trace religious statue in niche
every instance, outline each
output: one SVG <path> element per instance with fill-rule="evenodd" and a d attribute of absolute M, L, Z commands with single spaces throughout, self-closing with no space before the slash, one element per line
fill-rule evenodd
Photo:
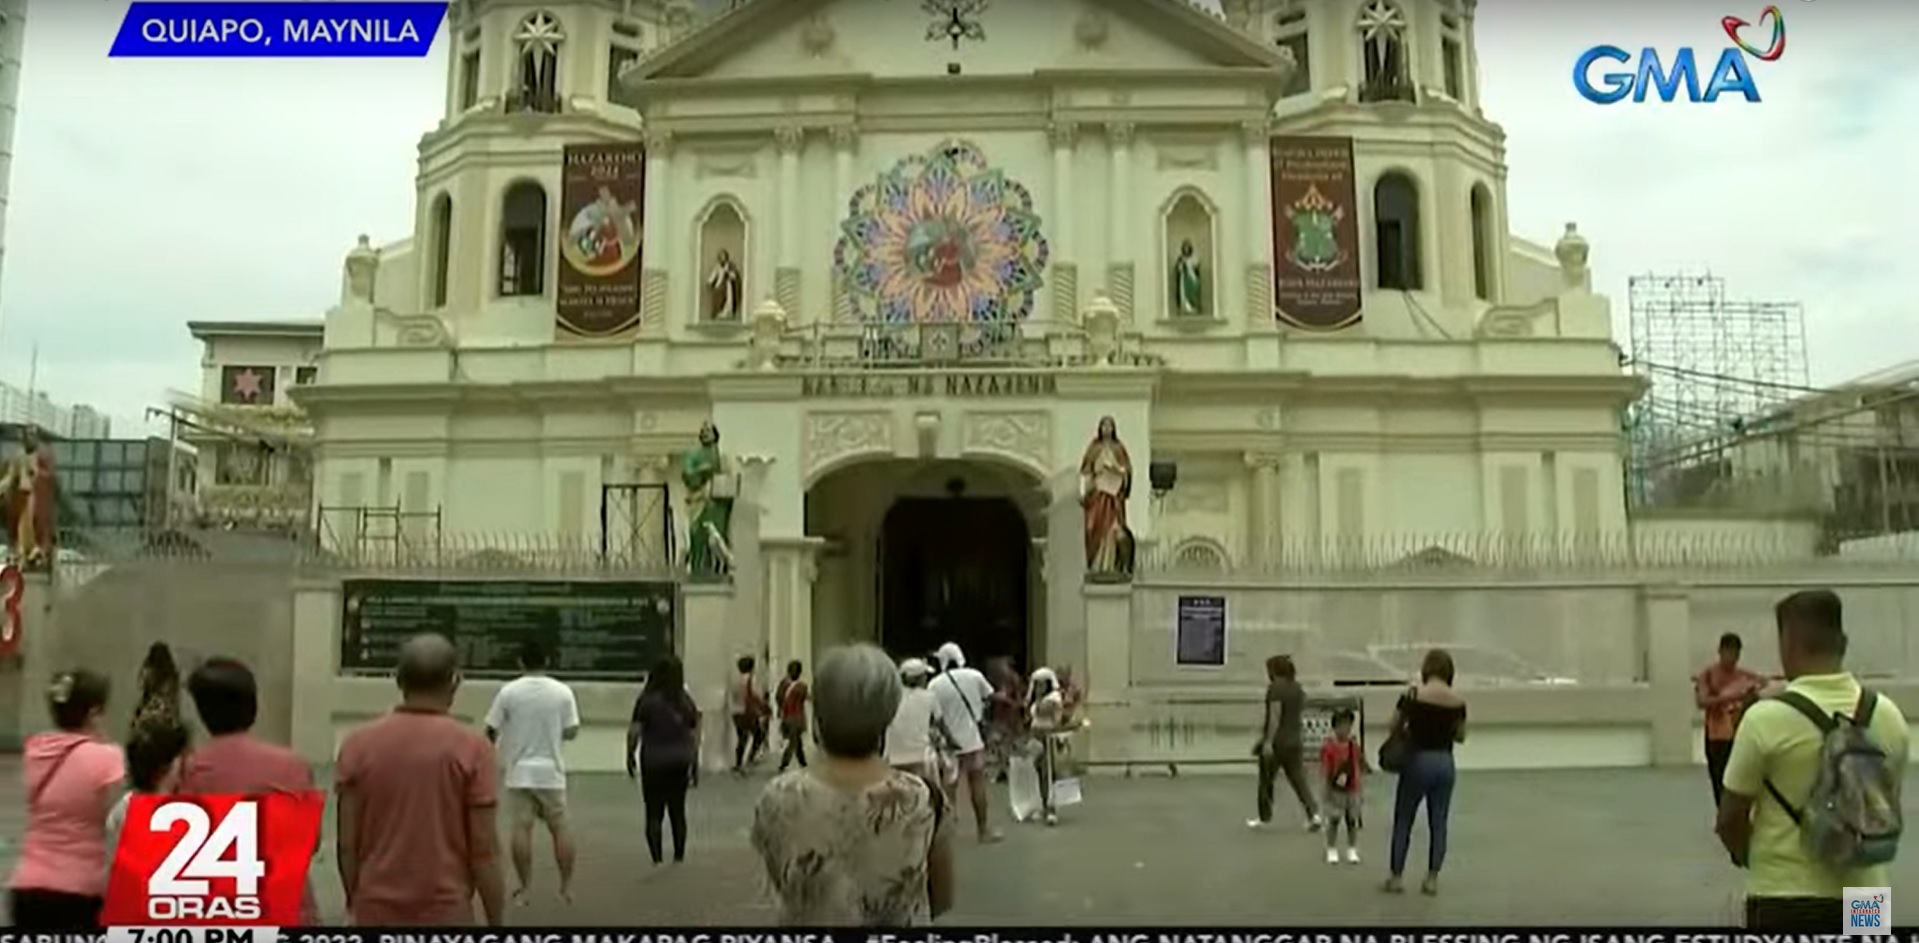
<path fill-rule="evenodd" d="M 717 252 L 714 265 L 706 279 L 707 303 L 707 319 L 715 321 L 740 321 L 742 311 L 743 278 L 729 251 L 722 249 Z"/>
<path fill-rule="evenodd" d="M 1178 255 L 1172 266 L 1173 301 L 1175 314 L 1182 317 L 1199 317 L 1207 314 L 1203 292 L 1204 279 L 1201 260 L 1193 243 L 1189 238 L 1181 242 Z"/>
<path fill-rule="evenodd" d="M 1407 22 L 1399 8 L 1387 0 L 1371 0 L 1361 11 L 1358 23 L 1362 44 L 1364 79 L 1360 91 L 1361 102 L 1413 101 L 1414 96 L 1407 63 L 1405 37 Z"/>
<path fill-rule="evenodd" d="M 47 567 L 52 561 L 56 535 L 55 514 L 57 484 L 51 449 L 30 432 L 23 441 L 23 451 L 8 462 L 4 472 L 0 472 L 0 494 L 4 500 L 5 529 L 13 560 L 28 569 Z"/>
<path fill-rule="evenodd" d="M 1088 579 L 1095 582 L 1122 582 L 1131 578 L 1134 570 L 1135 544 L 1127 520 L 1126 503 L 1130 497 L 1134 469 L 1129 454 L 1117 433 L 1115 420 L 1108 415 L 1099 421 L 1096 434 L 1084 453 L 1079 469 L 1084 526 L 1084 538 Z"/>
<path fill-rule="evenodd" d="M 682 458 L 681 479 L 686 491 L 685 501 L 688 524 L 687 567 L 695 578 L 719 579 L 730 573 L 734 564 L 730 543 L 730 524 L 737 492 L 738 476 L 720 449 L 720 432 L 709 420 L 701 426 L 698 446 Z"/>

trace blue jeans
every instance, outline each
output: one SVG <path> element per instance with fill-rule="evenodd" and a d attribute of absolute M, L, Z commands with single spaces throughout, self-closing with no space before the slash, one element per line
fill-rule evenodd
<path fill-rule="evenodd" d="M 1409 753 L 1404 767 L 1398 776 L 1390 845 L 1390 872 L 1395 876 L 1403 875 L 1410 847 L 1414 819 L 1421 803 L 1425 804 L 1429 830 L 1428 873 L 1437 874 L 1442 868 L 1447 851 L 1448 821 L 1456 776 L 1454 757 L 1450 751 L 1418 750 Z"/>

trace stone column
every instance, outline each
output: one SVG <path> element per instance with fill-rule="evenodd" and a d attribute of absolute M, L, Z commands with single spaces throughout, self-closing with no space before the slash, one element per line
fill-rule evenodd
<path fill-rule="evenodd" d="M 672 136 L 670 132 L 658 131 L 646 135 L 646 175 L 642 213 L 642 232 L 651 249 L 677 243 L 677 234 L 667 233 L 672 187 L 669 175 Z M 645 253 L 641 282 L 641 313 L 642 331 L 659 330 L 666 324 L 669 293 L 669 270 L 660 252 Z"/>
<path fill-rule="evenodd" d="M 1107 294 L 1129 322 L 1134 319 L 1135 270 L 1133 256 L 1136 233 L 1133 229 L 1132 208 L 1135 195 L 1132 185 L 1132 148 L 1135 128 L 1132 123 L 1114 122 L 1105 126 L 1110 158 L 1110 185 L 1108 231 L 1109 240 Z"/>
<path fill-rule="evenodd" d="M 726 686 L 733 673 L 732 664 L 738 653 L 728 652 L 724 631 L 719 631 L 733 616 L 735 591 L 732 585 L 689 583 L 683 587 L 678 649 L 684 668 L 687 688 L 701 711 L 701 765 L 708 770 L 720 770 L 729 767 L 733 732 L 724 706 Z"/>
<path fill-rule="evenodd" d="M 1247 248 L 1245 275 L 1246 323 L 1251 328 L 1278 329 L 1273 313 L 1272 291 L 1273 267 L 1271 189 L 1270 128 L 1265 120 L 1245 122 L 1242 127 L 1244 154 L 1243 204 L 1246 213 L 1244 235 Z"/>
<path fill-rule="evenodd" d="M 1132 588 L 1125 584 L 1087 584 L 1083 590 L 1085 634 L 1085 670 L 1082 682 L 1086 687 L 1086 707 L 1092 724 L 1088 731 L 1092 757 L 1104 763 L 1127 758 L 1132 733 L 1126 717 L 1131 704 L 1132 610 Z"/>
<path fill-rule="evenodd" d="M 799 318 L 801 313 L 799 255 L 800 251 L 800 159 L 805 131 L 795 125 L 776 128 L 775 137 L 779 158 L 778 203 L 778 236 L 777 267 L 774 274 L 773 295 L 790 318 Z"/>
<path fill-rule="evenodd" d="M 1249 521 L 1245 559 L 1263 572 L 1270 572 L 1281 562 L 1278 489 L 1280 456 L 1272 453 L 1247 453 L 1243 458 L 1252 472 L 1249 487 Z"/>
<path fill-rule="evenodd" d="M 1053 187 L 1052 218 L 1047 221 L 1053 259 L 1050 274 L 1053 289 L 1051 319 L 1057 323 L 1073 320 L 1078 314 L 1077 265 L 1071 252 L 1075 242 L 1074 230 L 1075 194 L 1073 171 L 1077 140 L 1077 125 L 1069 121 L 1054 121 L 1049 128 L 1053 160 Z"/>
<path fill-rule="evenodd" d="M 831 135 L 834 152 L 835 211 L 843 215 L 855 192 L 854 175 L 854 159 L 858 142 L 857 128 L 849 125 L 833 127 Z M 853 321 L 852 298 L 846 290 L 843 279 L 835 271 L 832 284 L 833 318 L 836 322 L 844 323 Z"/>
<path fill-rule="evenodd" d="M 812 591 L 817 578 L 817 554 L 825 541 L 815 537 L 768 538 L 762 545 L 766 583 L 769 676 L 776 676 L 790 660 L 799 659 L 811 670 L 815 657 L 812 619 L 813 609 Z"/>

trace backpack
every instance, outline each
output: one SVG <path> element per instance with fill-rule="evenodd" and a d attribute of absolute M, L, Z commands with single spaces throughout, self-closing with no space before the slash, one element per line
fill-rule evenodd
<path fill-rule="evenodd" d="M 1769 780 L 1764 785 L 1798 827 L 1810 858 L 1840 872 L 1887 863 L 1895 858 L 1902 829 L 1898 774 L 1886 750 L 1870 736 L 1870 723 L 1880 695 L 1865 688 L 1851 717 L 1829 714 L 1801 693 L 1789 691 L 1776 697 L 1811 720 L 1821 730 L 1819 765 L 1813 787 L 1803 807 L 1795 809 Z"/>

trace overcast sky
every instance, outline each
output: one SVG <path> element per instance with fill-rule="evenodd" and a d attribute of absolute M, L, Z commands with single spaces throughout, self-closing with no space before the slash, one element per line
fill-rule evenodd
<path fill-rule="evenodd" d="M 25 385 L 33 346 L 39 349 L 38 385 L 61 400 L 96 403 L 129 432 L 146 406 L 198 383 L 199 351 L 183 327 L 190 320 L 318 316 L 337 296 L 340 260 L 360 232 L 381 241 L 404 237 L 412 221 L 414 143 L 439 117 L 444 69 L 442 46 L 426 62 L 110 60 L 104 56 L 127 4 L 34 0 L 29 28 L 0 294 L 0 377 Z M 1627 48 L 1697 46 L 1709 62 L 1725 44 L 1718 20 L 1727 13 L 1757 20 L 1758 6 L 1727 8 L 1694 0 L 1672 3 L 1481 0 L 1478 35 L 1487 112 L 1509 132 L 1511 225 L 1520 234 L 1551 245 L 1568 220 L 1589 236 L 1599 289 L 1613 295 L 1622 344 L 1629 274 L 1711 270 L 1728 278 L 1737 296 L 1804 302 L 1813 380 L 1826 383 L 1919 357 L 1919 304 L 1903 275 L 1919 257 L 1919 193 L 1909 181 L 1919 158 L 1919 64 L 1902 41 L 1919 23 L 1919 4 L 1892 0 L 1784 0 L 1790 44 L 1781 61 L 1754 64 L 1763 104 L 1591 106 L 1572 91 L 1571 64 L 1584 48 L 1604 41 Z"/>

